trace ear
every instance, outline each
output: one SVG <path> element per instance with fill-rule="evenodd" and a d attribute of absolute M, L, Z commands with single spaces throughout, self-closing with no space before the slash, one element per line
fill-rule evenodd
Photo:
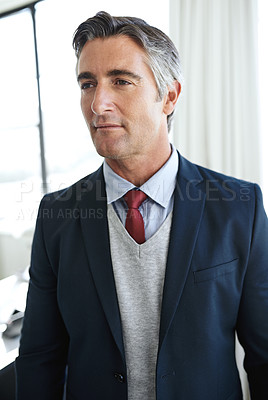
<path fill-rule="evenodd" d="M 177 102 L 179 96 L 181 92 L 181 85 L 178 81 L 174 81 L 173 86 L 168 88 L 168 93 L 166 94 L 164 98 L 163 111 L 166 115 L 170 115 L 173 111 Z"/>

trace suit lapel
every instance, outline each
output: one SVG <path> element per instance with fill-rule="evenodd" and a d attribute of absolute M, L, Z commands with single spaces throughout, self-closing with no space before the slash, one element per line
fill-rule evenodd
<path fill-rule="evenodd" d="M 121 323 L 120 315 L 113 273 L 108 230 L 107 211 L 107 202 L 105 188 L 102 167 L 90 176 L 89 180 L 84 183 L 85 188 L 88 188 L 81 197 L 80 208 L 80 218 L 83 237 L 91 271 L 95 285 L 109 325 L 114 338 L 124 361 L 124 352 Z"/>
<path fill-rule="evenodd" d="M 203 180 L 196 167 L 181 156 L 180 161 L 178 177 L 175 192 L 173 214 L 173 218 L 171 230 L 165 281 L 163 294 L 160 329 L 159 346 L 159 352 L 166 336 L 179 303 L 184 287 L 188 273 L 198 233 L 205 202 L 205 194 L 200 188 L 200 184 Z"/>
<path fill-rule="evenodd" d="M 188 273 L 197 237 L 205 203 L 205 194 L 200 187 L 202 178 L 195 166 L 180 156 L 180 165 L 175 193 L 173 215 L 167 264 L 162 304 L 159 343 L 159 351 L 160 351 L 179 303 Z M 81 226 L 90 267 L 95 285 L 113 336 L 124 361 L 125 359 L 122 332 L 122 328 L 111 259 L 107 215 L 107 202 L 102 168 L 90 176 L 89 180 L 84 182 L 87 188 L 80 201 Z M 82 216 L 87 214 L 88 218 Z"/>

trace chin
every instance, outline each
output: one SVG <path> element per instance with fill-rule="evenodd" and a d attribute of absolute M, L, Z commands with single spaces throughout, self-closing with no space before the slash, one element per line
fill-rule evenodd
<path fill-rule="evenodd" d="M 97 153 L 101 156 L 108 159 L 112 159 L 117 160 L 123 158 L 124 158 L 125 153 L 121 147 L 122 146 L 115 146 L 114 142 L 111 146 L 106 145 L 108 144 L 98 146 L 97 143 L 94 143 Z"/>
<path fill-rule="evenodd" d="M 97 153 L 102 157 L 104 158 L 111 159 L 116 159 L 114 160 L 121 158 L 119 153 L 117 152 L 105 150 L 96 148 Z"/>

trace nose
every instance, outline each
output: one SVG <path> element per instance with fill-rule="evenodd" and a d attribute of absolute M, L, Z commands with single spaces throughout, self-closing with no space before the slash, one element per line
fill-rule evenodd
<path fill-rule="evenodd" d="M 91 105 L 91 109 L 94 114 L 99 115 L 103 114 L 104 112 L 111 111 L 114 109 L 113 97 L 111 89 L 104 86 L 98 84 L 95 91 L 93 100 L 92 101 Z"/>

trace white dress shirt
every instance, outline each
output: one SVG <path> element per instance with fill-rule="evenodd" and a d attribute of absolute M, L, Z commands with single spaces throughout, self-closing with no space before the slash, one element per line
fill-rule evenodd
<path fill-rule="evenodd" d="M 146 182 L 142 186 L 138 188 L 143 191 L 148 197 L 142 204 L 139 209 L 143 217 L 145 230 L 145 239 L 147 240 L 155 234 L 173 208 L 174 196 L 174 191 L 176 184 L 176 178 L 179 166 L 179 160 L 177 152 L 173 145 L 171 145 L 172 149 L 171 155 L 165 164 Z M 109 166 L 105 160 L 104 163 L 104 177 L 106 185 L 107 201 L 108 204 L 112 204 L 118 216 L 123 224 L 125 225 L 126 216 L 128 208 L 123 196 L 130 190 L 137 188 L 134 184 L 124 179 L 114 172 Z"/>

